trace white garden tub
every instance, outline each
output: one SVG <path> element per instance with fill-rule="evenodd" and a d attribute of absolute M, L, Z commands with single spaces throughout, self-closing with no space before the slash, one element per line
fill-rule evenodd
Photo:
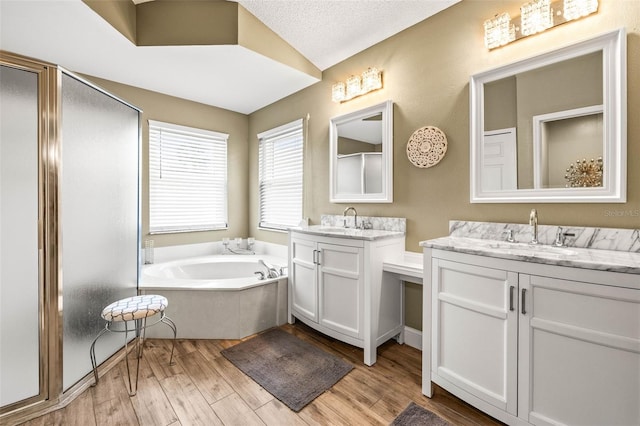
<path fill-rule="evenodd" d="M 190 258 L 143 266 L 139 287 L 140 294 L 159 294 L 167 297 L 169 304 L 165 314 L 177 324 L 178 338 L 203 339 L 238 339 L 286 322 L 287 312 L 287 275 L 271 279 L 260 279 L 258 272 L 268 272 L 257 262 L 261 259 L 277 268 L 286 267 L 286 259 L 261 255 L 218 255 Z M 152 338 L 167 338 L 172 337 L 164 327 L 149 327 L 146 331 L 146 336 Z"/>

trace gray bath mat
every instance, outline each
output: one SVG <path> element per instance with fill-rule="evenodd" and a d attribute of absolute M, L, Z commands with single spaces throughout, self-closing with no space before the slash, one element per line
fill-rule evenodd
<path fill-rule="evenodd" d="M 420 425 L 431 426 L 451 426 L 448 422 L 432 412 L 412 402 L 411 402 L 407 408 L 395 418 L 391 426 L 416 426 Z"/>
<path fill-rule="evenodd" d="M 299 411 L 310 402 L 332 386 L 353 369 L 352 365 L 335 356 L 324 351 L 288 333 L 276 328 L 222 351 L 222 355 L 274 396 L 294 411 Z"/>

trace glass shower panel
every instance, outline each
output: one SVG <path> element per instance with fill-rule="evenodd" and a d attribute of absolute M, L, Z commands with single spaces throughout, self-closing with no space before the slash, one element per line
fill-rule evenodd
<path fill-rule="evenodd" d="M 39 340 L 39 272 L 38 225 L 38 78 L 36 73 L 4 66 L 0 66 L 0 166 L 0 367 L 0 406 L 4 406 L 39 394 L 40 359 Z"/>
<path fill-rule="evenodd" d="M 138 135 L 139 124 L 138 111 L 73 77 L 62 74 L 62 124 L 61 128 L 62 166 L 61 202 L 63 323 L 63 389 L 67 389 L 91 371 L 89 352 L 91 342 L 106 323 L 99 315 L 105 306 L 118 299 L 135 295 L 137 291 L 139 214 L 138 207 L 138 170 L 139 158 Z M 106 333 L 95 346 L 98 364 L 108 358 L 124 345 L 123 333 Z"/>

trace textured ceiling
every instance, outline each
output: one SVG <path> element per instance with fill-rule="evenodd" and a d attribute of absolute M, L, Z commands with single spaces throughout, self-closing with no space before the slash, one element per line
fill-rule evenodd
<path fill-rule="evenodd" d="M 326 69 L 456 3 L 461 0 L 236 0 L 244 7 L 289 43 L 321 70 Z"/>
<path fill-rule="evenodd" d="M 253 112 L 317 82 L 313 77 L 240 46 L 195 46 L 139 47 L 132 44 L 80 0 L 0 0 L 0 49 L 58 64 L 70 70 L 246 114 Z M 453 4 L 459 0 L 238 0 L 242 5 L 319 68 L 323 70 L 371 46 Z"/>

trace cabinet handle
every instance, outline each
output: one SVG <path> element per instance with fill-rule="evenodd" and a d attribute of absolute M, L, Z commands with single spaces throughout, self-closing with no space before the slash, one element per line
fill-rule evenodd
<path fill-rule="evenodd" d="M 523 288 L 521 292 L 521 313 L 524 315 L 526 315 L 526 309 L 525 305 L 526 301 L 526 289 Z"/>
<path fill-rule="evenodd" d="M 515 286 L 510 286 L 509 303 L 509 309 L 510 311 L 514 311 L 514 296 Z"/>
<path fill-rule="evenodd" d="M 313 264 L 317 265 L 317 253 L 318 251 L 314 249 L 313 252 L 312 260 Z"/>
<path fill-rule="evenodd" d="M 321 265 L 321 250 L 318 250 L 317 253 L 318 254 L 317 257 L 317 265 Z"/>

